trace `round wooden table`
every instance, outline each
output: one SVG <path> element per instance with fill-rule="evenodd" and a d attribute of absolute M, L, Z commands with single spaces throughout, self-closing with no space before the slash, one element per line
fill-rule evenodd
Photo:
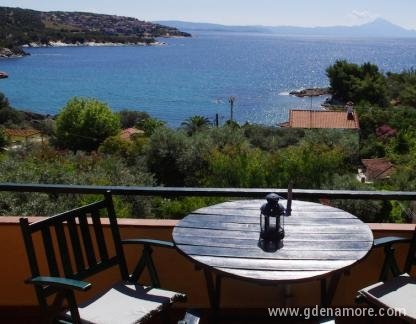
<path fill-rule="evenodd" d="M 329 305 L 335 292 L 336 287 L 342 272 L 366 256 L 373 244 L 373 234 L 368 226 L 352 214 L 336 208 L 311 202 L 293 201 L 291 216 L 285 216 L 285 235 L 282 248 L 274 252 L 263 251 L 258 245 L 260 229 L 260 207 L 266 200 L 239 200 L 220 204 L 199 209 L 182 219 L 174 228 L 173 239 L 178 250 L 204 269 L 212 308 L 219 308 L 219 301 L 221 277 L 225 275 L 237 277 L 243 279 L 273 283 L 294 282 L 315 279 L 322 279 L 321 283 L 322 305 Z M 328 288 L 324 279 L 331 276 L 331 281 Z M 217 274 L 215 283 L 212 276 L 212 270 Z M 281 200 L 282 205 L 286 206 L 286 200 Z"/>

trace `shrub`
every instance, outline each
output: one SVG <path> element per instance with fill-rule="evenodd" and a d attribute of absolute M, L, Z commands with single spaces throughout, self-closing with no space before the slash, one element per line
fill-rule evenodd
<path fill-rule="evenodd" d="M 106 104 L 93 99 L 73 98 L 67 104 L 60 112 L 56 121 L 56 128 L 57 146 L 75 151 L 79 150 L 90 151 L 96 150 L 105 139 L 116 134 L 120 131 L 120 124 L 119 117 L 111 111 L 111 110 Z"/>

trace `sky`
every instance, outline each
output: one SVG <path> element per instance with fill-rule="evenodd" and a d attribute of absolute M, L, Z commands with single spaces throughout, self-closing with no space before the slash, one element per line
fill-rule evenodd
<path fill-rule="evenodd" d="M 416 29 L 416 0 L 410 0 L 283 0 L 143 0 L 0 0 L 0 6 L 18 7 L 46 11 L 60 10 L 67 11 L 82 11 L 130 16 L 149 21 L 168 20 L 178 20 L 196 22 L 207 22 L 228 25 L 256 25 L 279 26 L 283 25 L 312 27 L 317 26 L 354 25 L 368 22 L 380 17 L 409 29 Z"/>

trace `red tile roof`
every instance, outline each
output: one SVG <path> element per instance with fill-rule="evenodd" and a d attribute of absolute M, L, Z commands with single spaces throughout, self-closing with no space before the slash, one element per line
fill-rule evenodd
<path fill-rule="evenodd" d="M 346 112 L 330 111 L 299 110 L 290 110 L 289 122 L 290 128 L 303 128 L 338 129 L 359 129 L 359 124 L 358 117 L 356 113 L 353 114 L 354 118 L 348 120 Z"/>
<path fill-rule="evenodd" d="M 394 171 L 395 170 L 393 165 L 391 162 L 384 158 L 379 158 L 375 159 L 363 159 L 361 160 L 366 170 L 365 173 L 368 180 L 385 179 L 390 177 L 390 176 Z"/>
<path fill-rule="evenodd" d="M 6 136 L 13 137 L 31 137 L 40 134 L 41 132 L 37 130 L 33 129 L 5 129 L 4 131 L 6 135 Z"/>

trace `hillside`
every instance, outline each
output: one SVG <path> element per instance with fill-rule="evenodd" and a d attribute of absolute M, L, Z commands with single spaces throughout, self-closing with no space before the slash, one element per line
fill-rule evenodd
<path fill-rule="evenodd" d="M 167 24 L 188 32 L 229 32 L 252 33 L 259 33 L 274 34 L 284 36 L 317 36 L 340 37 L 384 37 L 393 38 L 412 37 L 416 38 L 416 31 L 403 28 L 386 20 L 380 18 L 365 24 L 353 26 L 310 27 L 282 26 L 231 26 L 206 23 L 198 23 L 178 21 L 160 21 L 157 23 Z"/>
<path fill-rule="evenodd" d="M 51 42 L 61 42 L 70 44 L 92 42 L 102 43 L 106 42 L 117 43 L 143 43 L 150 44 L 155 42 L 155 37 L 165 37 L 180 36 L 187 37 L 191 34 L 184 33 L 175 28 L 139 20 L 135 18 L 80 12 L 43 12 L 18 8 L 0 7 L 0 48 L 7 48 L 11 50 L 12 54 L 23 54 L 17 49 L 24 45 L 47 45 Z M 9 52 L 3 49 L 3 53 Z"/>

